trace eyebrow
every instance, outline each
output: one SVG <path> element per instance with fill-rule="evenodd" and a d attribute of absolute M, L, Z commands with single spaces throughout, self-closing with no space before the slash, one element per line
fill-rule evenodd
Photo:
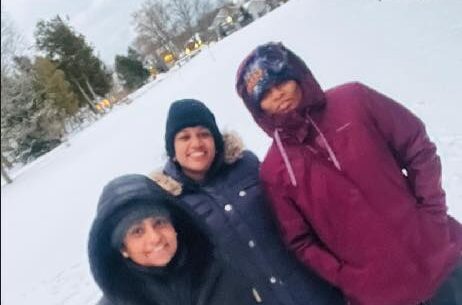
<path fill-rule="evenodd" d="M 141 226 L 141 223 L 136 223 L 132 225 L 131 225 L 126 232 L 128 232 L 125 234 L 129 233 L 128 234 L 133 232 L 133 231 Z"/>

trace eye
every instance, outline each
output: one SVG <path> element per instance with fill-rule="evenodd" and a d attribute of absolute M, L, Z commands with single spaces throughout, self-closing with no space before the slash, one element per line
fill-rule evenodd
<path fill-rule="evenodd" d="M 262 98 L 262 102 L 265 99 L 269 99 L 269 102 L 273 103 L 274 102 L 273 98 L 274 98 L 273 94 L 277 93 L 280 90 L 279 85 L 275 85 L 267 89 Z"/>
<path fill-rule="evenodd" d="M 266 91 L 263 95 L 261 99 L 262 101 L 268 98 L 269 97 L 271 88 L 267 90 Z"/>
<path fill-rule="evenodd" d="M 212 136 L 211 132 L 207 129 L 205 129 L 201 131 L 200 130 L 199 137 L 204 138 L 208 138 L 212 137 Z"/>
<path fill-rule="evenodd" d="M 166 226 L 170 224 L 170 222 L 167 218 L 161 217 L 154 219 L 153 223 L 153 227 L 156 228 L 161 228 Z"/>
<path fill-rule="evenodd" d="M 128 235 L 135 237 L 138 237 L 143 235 L 144 234 L 144 230 L 142 226 L 135 226 L 131 228 L 130 228 L 128 232 Z"/>
<path fill-rule="evenodd" d="M 190 139 L 190 135 L 185 133 L 183 134 L 181 134 L 181 133 L 177 135 L 176 138 L 178 140 L 182 141 L 186 141 Z"/>

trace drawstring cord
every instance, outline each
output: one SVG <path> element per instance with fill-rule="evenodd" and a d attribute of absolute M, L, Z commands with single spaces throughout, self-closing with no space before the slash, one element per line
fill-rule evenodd
<path fill-rule="evenodd" d="M 279 135 L 278 129 L 276 128 L 274 132 L 274 137 L 279 150 L 281 154 L 287 170 L 288 172 L 291 184 L 295 187 L 297 184 L 294 172 L 283 145 Z"/>
<path fill-rule="evenodd" d="M 288 172 L 289 178 L 291 183 L 294 187 L 298 185 L 295 176 L 294 171 L 280 137 L 277 127 L 274 131 L 274 138 L 276 142 L 278 148 L 282 156 L 285 165 Z M 307 119 L 309 123 L 313 126 L 323 142 L 326 148 L 330 158 L 336 168 L 340 171 L 342 171 L 340 164 L 336 156 L 324 135 L 316 124 L 308 114 Z"/>
<path fill-rule="evenodd" d="M 317 125 L 308 114 L 307 117 L 308 120 L 312 125 L 315 129 L 326 147 L 328 153 L 330 158 L 334 164 L 336 168 L 340 171 L 342 170 L 339 162 L 336 156 L 328 142 L 324 135 L 321 131 Z"/>

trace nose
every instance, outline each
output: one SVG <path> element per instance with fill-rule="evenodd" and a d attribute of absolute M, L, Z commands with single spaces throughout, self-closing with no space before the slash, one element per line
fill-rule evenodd
<path fill-rule="evenodd" d="M 145 231 L 147 231 L 148 241 L 150 244 L 154 244 L 158 243 L 161 239 L 161 234 L 155 229 L 151 227 L 150 227 Z"/>
<path fill-rule="evenodd" d="M 269 95 L 272 97 L 270 98 L 276 99 L 280 98 L 282 95 L 283 91 L 278 88 L 277 86 L 272 86 L 274 87 L 270 88 Z"/>
<path fill-rule="evenodd" d="M 191 137 L 191 143 L 193 147 L 198 147 L 202 144 L 202 140 L 199 136 L 195 135 Z"/>

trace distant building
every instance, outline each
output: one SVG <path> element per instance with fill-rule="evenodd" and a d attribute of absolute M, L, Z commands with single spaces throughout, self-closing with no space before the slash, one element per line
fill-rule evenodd
<path fill-rule="evenodd" d="M 252 0 L 248 1 L 242 5 L 244 9 L 245 9 L 251 14 L 254 19 L 256 19 L 264 15 L 269 12 L 272 8 L 272 7 L 269 2 L 273 3 L 272 1 L 260 0 Z"/>
<path fill-rule="evenodd" d="M 253 21 L 254 18 L 241 6 L 236 4 L 236 5 L 229 4 L 224 6 L 218 11 L 209 28 L 215 32 L 218 39 L 220 39 L 227 36 Z"/>
<path fill-rule="evenodd" d="M 232 33 L 240 28 L 240 25 L 236 22 L 239 12 L 239 6 L 229 4 L 224 6 L 219 10 L 212 23 L 210 27 L 216 33 L 218 40 Z"/>

